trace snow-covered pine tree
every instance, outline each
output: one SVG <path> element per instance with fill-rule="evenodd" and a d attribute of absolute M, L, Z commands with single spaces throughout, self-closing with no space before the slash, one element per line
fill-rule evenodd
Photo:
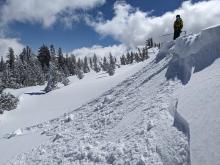
<path fill-rule="evenodd" d="M 126 57 L 126 64 L 130 64 L 131 62 L 131 57 L 129 52 L 127 52 Z"/>
<path fill-rule="evenodd" d="M 115 71 L 115 64 L 116 66 L 115 60 L 111 53 L 110 52 L 109 59 L 110 62 L 107 73 L 111 76 L 114 75 Z"/>
<path fill-rule="evenodd" d="M 90 72 L 90 70 L 88 64 L 88 59 L 85 55 L 84 59 L 83 68 L 83 72 L 86 73 Z"/>
<path fill-rule="evenodd" d="M 49 70 L 47 78 L 48 78 L 47 83 L 47 85 L 45 89 L 43 90 L 47 93 L 57 88 L 57 85 L 59 82 L 64 84 L 65 86 L 68 85 L 69 81 L 65 75 L 64 74 L 64 73 L 59 71 L 57 67 L 53 64 L 51 64 Z"/>
<path fill-rule="evenodd" d="M 107 71 L 109 66 L 109 64 L 106 57 L 105 56 L 103 60 L 102 69 L 103 71 Z"/>
<path fill-rule="evenodd" d="M 28 46 L 26 46 L 26 52 L 27 64 L 29 62 L 32 55 L 32 52 L 30 47 Z"/>
<path fill-rule="evenodd" d="M 77 66 L 76 70 L 76 74 L 78 78 L 79 79 L 83 79 L 84 75 L 83 71 L 81 70 L 83 69 L 81 69 Z"/>
<path fill-rule="evenodd" d="M 149 38 L 146 42 L 146 44 L 148 48 L 152 48 L 154 46 L 153 39 L 154 38 Z"/>
<path fill-rule="evenodd" d="M 101 69 L 100 68 L 98 63 L 98 59 L 95 53 L 93 57 L 94 71 L 96 72 L 100 72 Z"/>
<path fill-rule="evenodd" d="M 42 45 L 39 50 L 38 57 L 37 55 L 39 62 L 40 60 L 41 65 L 43 70 L 47 70 L 49 67 L 50 61 L 51 59 L 49 50 L 47 46 L 46 45 Z"/>
<path fill-rule="evenodd" d="M 19 57 L 23 64 L 25 62 L 25 58 L 26 50 L 27 49 L 23 48 L 22 53 L 20 53 Z"/>
<path fill-rule="evenodd" d="M 66 55 L 63 59 L 64 61 L 63 68 L 63 72 L 65 75 L 66 76 L 70 76 L 70 73 L 68 67 L 68 61 L 69 57 L 67 53 Z"/>
<path fill-rule="evenodd" d="M 24 74 L 25 76 L 26 74 L 26 77 L 24 81 L 25 82 L 24 85 L 27 86 L 39 85 L 43 85 L 46 79 L 45 75 L 40 67 L 40 65 L 38 61 L 33 57 L 32 56 L 27 64 L 23 64 L 25 69 Z"/>
<path fill-rule="evenodd" d="M 148 52 L 148 48 L 146 47 L 145 46 L 142 50 L 142 55 L 143 53 L 142 59 L 143 57 L 142 61 L 143 61 L 149 58 Z"/>
<path fill-rule="evenodd" d="M 77 69 L 82 70 L 83 68 L 83 61 L 79 58 L 78 57 L 77 64 Z"/>
<path fill-rule="evenodd" d="M 22 52 L 19 56 L 19 57 L 23 64 L 24 63 L 26 62 L 27 64 L 29 62 L 32 55 L 32 52 L 30 47 L 28 46 L 24 48 L 23 48 Z"/>
<path fill-rule="evenodd" d="M 130 54 L 130 63 L 131 65 L 134 61 L 134 57 L 135 59 L 134 54 L 132 51 Z"/>
<path fill-rule="evenodd" d="M 58 69 L 61 71 L 63 71 L 65 63 L 64 65 L 64 59 L 63 55 L 62 50 L 60 47 L 58 50 Z"/>
<path fill-rule="evenodd" d="M 90 68 L 93 69 L 93 61 L 91 57 L 89 57 L 89 60 Z"/>
<path fill-rule="evenodd" d="M 54 62 L 56 61 L 56 52 L 53 44 L 51 44 L 50 47 L 50 49 L 51 61 Z"/>
<path fill-rule="evenodd" d="M 5 70 L 6 66 L 5 62 L 4 61 L 3 57 L 1 57 L 0 66 L 0 72 L 3 72 Z"/>
<path fill-rule="evenodd" d="M 9 50 L 8 57 L 8 61 L 7 61 L 9 65 L 10 69 L 13 69 L 15 61 L 15 56 L 13 48 L 10 47 Z"/>
<path fill-rule="evenodd" d="M 121 65 L 126 65 L 126 59 L 124 53 L 120 59 L 121 63 Z"/>
<path fill-rule="evenodd" d="M 0 104 L 1 102 L 0 106 L 0 110 L 3 114 L 3 111 L 8 111 L 12 110 L 16 108 L 19 100 L 16 97 L 9 93 L 2 93 L 0 96 Z"/>
<path fill-rule="evenodd" d="M 76 59 L 75 55 L 71 55 L 69 58 L 68 62 L 68 66 L 70 74 L 71 75 L 76 75 Z"/>
<path fill-rule="evenodd" d="M 140 58 L 139 54 L 137 53 L 135 53 L 135 60 L 137 63 L 141 61 Z"/>

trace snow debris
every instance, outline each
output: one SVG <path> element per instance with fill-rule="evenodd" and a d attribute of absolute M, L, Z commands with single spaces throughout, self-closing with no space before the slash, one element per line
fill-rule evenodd
<path fill-rule="evenodd" d="M 160 165 L 165 164 L 169 165 L 184 164 L 188 164 L 189 152 L 189 144 L 186 136 L 172 125 L 174 120 L 169 111 L 170 106 L 170 102 L 174 99 L 172 94 L 176 84 L 169 84 L 165 77 L 166 67 L 173 56 L 170 55 L 161 60 L 158 65 L 155 60 L 151 62 L 140 71 L 110 90 L 106 92 L 98 98 L 64 116 L 43 124 L 38 127 L 45 135 L 53 137 L 53 142 L 49 141 L 33 149 L 31 152 L 19 154 L 7 163 L 10 164 L 67 164 L 86 165 L 90 164 L 103 165 L 111 164 L 116 165 L 124 164 L 145 165 Z M 74 119 L 68 119 L 71 113 Z"/>

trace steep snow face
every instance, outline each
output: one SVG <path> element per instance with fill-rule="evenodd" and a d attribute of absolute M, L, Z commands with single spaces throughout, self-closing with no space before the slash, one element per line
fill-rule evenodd
<path fill-rule="evenodd" d="M 177 78 L 180 79 L 183 85 L 179 85 L 179 89 L 175 91 L 178 102 L 177 112 L 188 122 L 190 129 L 190 137 L 191 159 L 192 164 L 199 165 L 201 164 L 206 165 L 218 165 L 220 160 L 220 113 L 219 109 L 220 105 L 220 97 L 219 93 L 220 89 L 220 81 L 219 77 L 220 65 L 220 25 L 208 28 L 203 30 L 201 33 L 182 37 L 174 41 L 169 42 L 163 45 L 163 47 L 157 58 L 157 62 L 170 54 L 174 56 L 173 57 L 168 67 L 166 74 L 167 79 L 173 79 Z"/>
<path fill-rule="evenodd" d="M 175 92 L 179 103 L 177 109 L 180 114 L 186 119 L 190 126 L 190 137 L 191 159 L 192 164 L 199 165 L 219 165 L 220 159 L 220 92 L 220 57 L 220 25 L 203 30 L 200 34 L 187 37 L 180 38 L 173 47 L 173 51 L 175 54 L 170 64 L 169 68 L 177 71 L 181 70 L 179 77 L 180 77 L 185 86 L 180 85 L 178 90 Z M 191 77 L 192 67 L 194 70 Z M 168 71 L 168 73 L 172 70 Z"/>
<path fill-rule="evenodd" d="M 219 38 L 220 30 L 220 26 L 215 26 L 217 27 L 212 27 L 204 30 L 199 34 L 192 35 L 186 36 L 181 37 L 174 42 L 174 41 L 169 42 L 165 44 L 164 45 L 161 51 L 157 57 L 158 61 L 163 58 L 168 54 L 173 54 L 173 58 L 171 61 L 166 74 L 167 79 L 175 79 L 176 77 L 181 80 L 183 84 L 187 84 L 189 81 L 193 72 L 195 73 L 200 71 L 211 65 L 216 59 L 220 57 L 220 36 Z"/>
<path fill-rule="evenodd" d="M 180 114 L 186 119 L 190 126 L 190 138 L 191 158 L 192 164 L 197 165 L 219 165 L 220 159 L 220 91 L 220 59 L 217 59 L 212 65 L 200 72 L 194 74 L 188 84 L 179 88 L 176 92 L 177 97 L 179 101 L 177 109 Z"/>
<path fill-rule="evenodd" d="M 178 57 L 184 58 L 197 54 L 202 50 L 209 49 L 210 54 L 211 53 L 213 52 L 213 48 L 217 47 L 217 43 L 218 45 L 220 41 L 219 33 L 220 35 L 220 25 L 217 26 L 213 27 L 212 27 L 202 30 L 202 32 L 201 33 L 187 36 L 177 39 L 177 40 L 173 49 L 174 52 L 180 56 Z M 208 54 L 207 55 L 208 57 Z"/>
<path fill-rule="evenodd" d="M 85 165 L 92 164 L 102 165 L 113 164 L 117 165 L 121 164 L 148 165 L 176 165 L 178 164 L 185 165 L 189 164 L 189 145 L 187 137 L 173 125 L 174 121 L 173 116 L 169 113 L 173 111 L 175 99 L 172 94 L 175 88 L 177 82 L 168 82 L 165 77 L 166 69 L 172 56 L 169 55 L 162 60 L 158 64 L 153 61 L 148 64 L 140 71 L 110 90 L 106 92 L 100 97 L 81 107 L 57 119 L 21 130 L 27 132 L 39 132 L 44 136 L 48 136 L 49 140 L 27 153 L 19 154 L 8 162 L 8 164 L 77 164 Z"/>

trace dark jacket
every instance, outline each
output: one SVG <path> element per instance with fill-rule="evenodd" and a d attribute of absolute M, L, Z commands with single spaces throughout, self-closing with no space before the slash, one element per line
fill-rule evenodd
<path fill-rule="evenodd" d="M 181 18 L 180 18 L 176 19 L 176 21 L 174 23 L 174 31 L 181 31 L 183 27 L 183 22 Z"/>

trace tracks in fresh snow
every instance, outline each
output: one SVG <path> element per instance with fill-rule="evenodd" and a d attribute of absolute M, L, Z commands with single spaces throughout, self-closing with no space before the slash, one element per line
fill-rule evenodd
<path fill-rule="evenodd" d="M 174 99 L 172 95 L 176 83 L 167 82 L 165 76 L 165 69 L 171 58 L 167 57 L 157 64 L 153 61 L 140 71 L 131 77 L 105 93 L 100 97 L 89 103 L 61 117 L 45 123 L 29 128 L 28 131 L 41 131 L 43 135 L 51 136 L 50 140 L 28 153 L 18 155 L 7 164 L 74 164 L 106 164 L 168 164 L 166 165 L 186 164 L 189 157 L 189 146 L 187 138 L 184 134 L 173 127 L 173 118 L 170 114 L 170 104 Z"/>

